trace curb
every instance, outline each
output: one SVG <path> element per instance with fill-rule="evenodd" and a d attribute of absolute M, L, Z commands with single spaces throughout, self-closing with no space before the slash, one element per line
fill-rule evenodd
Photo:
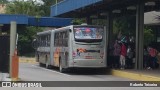
<path fill-rule="evenodd" d="M 111 74 L 115 76 L 126 78 L 140 81 L 160 81 L 160 77 L 153 76 L 149 75 L 146 75 L 142 73 L 133 73 L 125 71 L 117 70 L 111 70 Z"/>
<path fill-rule="evenodd" d="M 21 79 L 19 78 L 12 78 L 11 80 L 16 82 L 17 81 L 21 81 Z"/>
<path fill-rule="evenodd" d="M 20 63 L 38 63 L 34 60 L 19 60 Z"/>

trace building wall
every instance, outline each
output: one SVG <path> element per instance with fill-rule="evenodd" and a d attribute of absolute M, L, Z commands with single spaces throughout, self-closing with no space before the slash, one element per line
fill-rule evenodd
<path fill-rule="evenodd" d="M 1 14 L 5 13 L 5 9 L 6 5 L 4 4 L 0 4 L 0 14 Z"/>

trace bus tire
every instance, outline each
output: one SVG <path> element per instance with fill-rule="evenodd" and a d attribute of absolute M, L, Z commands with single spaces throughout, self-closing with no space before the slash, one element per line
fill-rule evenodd
<path fill-rule="evenodd" d="M 39 66 L 42 67 L 43 65 L 43 64 L 39 62 Z"/>
<path fill-rule="evenodd" d="M 48 70 L 50 68 L 50 64 L 49 66 L 48 62 L 46 62 L 46 65 L 45 65 Z"/>
<path fill-rule="evenodd" d="M 62 73 L 66 72 L 65 71 L 65 70 L 62 66 L 61 60 L 59 63 L 59 71 Z"/>
<path fill-rule="evenodd" d="M 39 62 L 39 53 L 37 56 L 37 62 Z"/>
<path fill-rule="evenodd" d="M 51 67 L 48 62 L 48 57 L 46 55 L 45 61 L 46 59 L 46 64 L 45 64 L 47 69 L 50 69 Z"/>

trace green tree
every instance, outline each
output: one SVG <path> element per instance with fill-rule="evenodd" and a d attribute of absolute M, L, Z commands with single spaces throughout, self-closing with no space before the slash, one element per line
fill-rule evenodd
<path fill-rule="evenodd" d="M 42 11 L 40 8 L 40 4 L 38 4 L 34 1 L 30 0 L 28 1 L 14 1 L 10 3 L 7 4 L 6 9 L 6 14 L 23 14 L 32 16 L 41 17 L 43 15 L 44 15 L 43 9 Z M 36 27 L 22 26 L 18 26 L 18 32 L 19 36 L 18 41 L 18 45 L 19 55 L 24 55 L 32 52 L 35 50 L 32 47 L 32 40 L 34 39 L 37 32 L 42 31 L 42 28 Z"/>
<path fill-rule="evenodd" d="M 146 27 L 144 29 L 144 45 L 148 46 L 153 40 L 154 42 L 154 36 L 153 32 L 150 28 Z"/>
<path fill-rule="evenodd" d="M 23 26 L 19 26 L 18 29 L 19 29 L 18 32 L 19 36 L 18 43 L 18 50 L 21 56 L 22 55 L 27 55 L 33 52 L 34 52 L 34 50 L 32 46 L 32 41 L 35 37 L 36 39 L 36 33 L 42 31 L 43 29 L 43 28 L 31 26 L 29 27 Z"/>
<path fill-rule="evenodd" d="M 79 25 L 83 23 L 86 23 L 86 20 L 84 18 L 78 19 L 80 18 L 75 18 L 72 20 L 72 24 L 75 25 Z"/>
<path fill-rule="evenodd" d="M 128 22 L 126 17 L 121 17 L 119 18 L 115 18 L 113 21 L 113 37 L 112 35 L 113 40 L 117 39 L 120 32 L 122 35 L 128 35 L 129 31 L 128 26 Z"/>
<path fill-rule="evenodd" d="M 15 1 L 12 3 L 7 4 L 6 9 L 6 14 L 24 14 L 32 16 L 39 16 L 44 15 L 44 11 L 40 9 L 40 5 L 38 3 L 37 5 L 35 1 Z"/>
<path fill-rule="evenodd" d="M 8 3 L 8 0 L 0 0 L 0 4 L 4 4 Z"/>
<path fill-rule="evenodd" d="M 50 9 L 52 5 L 56 4 L 56 0 L 41 0 L 43 3 L 40 8 L 42 8 L 40 9 L 44 11 L 44 16 L 50 16 Z"/>
<path fill-rule="evenodd" d="M 119 18 L 114 18 L 113 23 L 113 37 L 112 35 L 113 39 L 114 40 L 115 40 L 119 34 L 119 33 L 123 35 L 121 36 L 127 36 L 131 37 L 131 36 L 135 37 L 136 33 L 136 17 L 135 16 L 127 15 L 126 16 L 118 17 Z"/>

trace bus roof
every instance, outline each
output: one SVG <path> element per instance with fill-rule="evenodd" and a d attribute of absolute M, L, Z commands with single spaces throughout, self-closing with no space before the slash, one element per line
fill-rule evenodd
<path fill-rule="evenodd" d="M 43 35 L 48 34 L 52 32 L 52 30 L 46 30 L 48 31 L 38 32 L 37 35 Z"/>
<path fill-rule="evenodd" d="M 101 26 L 99 25 L 72 25 L 68 26 L 55 29 L 44 31 L 42 32 L 38 32 L 37 35 L 43 35 L 48 34 L 54 31 L 57 32 L 58 31 L 62 31 L 68 29 L 68 30 L 72 28 L 70 27 L 79 26 Z"/>

